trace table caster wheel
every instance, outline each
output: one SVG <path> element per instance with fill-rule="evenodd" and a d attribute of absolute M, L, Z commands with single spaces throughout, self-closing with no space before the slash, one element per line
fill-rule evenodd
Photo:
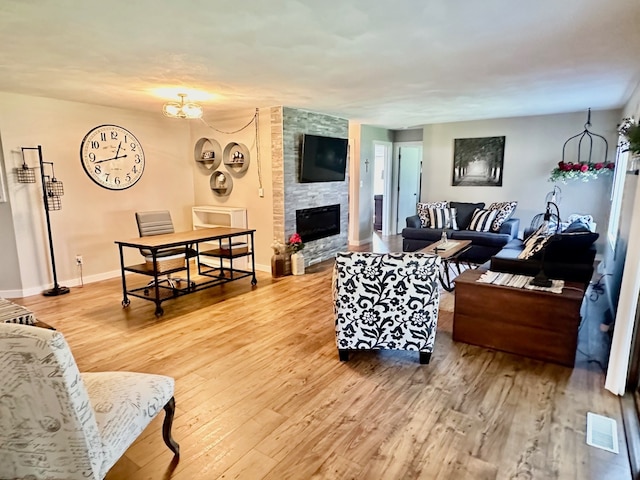
<path fill-rule="evenodd" d="M 149 296 L 149 289 L 145 289 L 144 291 L 144 295 L 147 296 Z"/>
<path fill-rule="evenodd" d="M 126 299 L 127 300 L 123 300 L 122 303 L 123 308 L 127 308 L 130 304 L 130 300 Z"/>
<path fill-rule="evenodd" d="M 251 284 L 252 286 L 256 286 L 257 284 L 257 279 L 252 279 Z"/>

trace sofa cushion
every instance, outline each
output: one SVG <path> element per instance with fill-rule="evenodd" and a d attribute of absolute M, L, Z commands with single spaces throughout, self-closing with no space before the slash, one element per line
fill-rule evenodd
<path fill-rule="evenodd" d="M 422 228 L 426 228 L 430 226 L 428 208 L 446 208 L 449 206 L 447 201 L 437 201 L 435 202 L 417 203 L 417 212 L 422 224 Z"/>
<path fill-rule="evenodd" d="M 429 228 L 450 228 L 457 231 L 458 227 L 456 221 L 456 208 L 428 208 L 429 220 Z"/>
<path fill-rule="evenodd" d="M 501 226 L 505 221 L 511 217 L 517 206 L 517 201 L 510 201 L 506 202 L 495 202 L 490 204 L 487 210 L 494 210 L 499 211 L 497 215 L 491 226 L 491 231 L 495 232 L 499 231 Z"/>
<path fill-rule="evenodd" d="M 456 218 L 457 224 L 459 229 L 463 230 L 467 229 L 470 223 L 473 213 L 477 209 L 482 209 L 486 206 L 484 202 L 477 203 L 459 202 L 449 202 L 449 206 L 456 209 Z"/>
<path fill-rule="evenodd" d="M 453 238 L 453 230 L 448 229 L 424 228 L 405 228 L 402 232 L 403 238 L 407 238 L 411 239 L 422 240 L 432 243 L 441 240 L 442 232 L 446 230 L 448 238 Z M 428 244 L 423 245 L 427 246 Z"/>
<path fill-rule="evenodd" d="M 491 210 L 475 209 L 472 216 L 468 229 L 473 231 L 482 232 L 489 232 L 492 224 L 496 217 L 498 212 L 495 210 Z"/>
<path fill-rule="evenodd" d="M 449 238 L 456 240 L 471 240 L 473 245 L 499 248 L 503 248 L 512 238 L 510 235 L 506 234 L 489 233 L 470 230 L 459 230 L 457 231 L 448 232 Z"/>
<path fill-rule="evenodd" d="M 594 233 L 588 232 L 564 233 L 553 235 L 547 245 L 545 255 L 549 260 L 560 261 L 573 261 L 576 259 L 581 259 L 586 251 L 590 250 L 595 242 L 599 237 L 599 233 Z M 541 256 L 540 252 L 537 256 Z"/>

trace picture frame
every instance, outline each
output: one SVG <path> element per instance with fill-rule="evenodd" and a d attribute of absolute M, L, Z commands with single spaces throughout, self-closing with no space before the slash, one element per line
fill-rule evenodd
<path fill-rule="evenodd" d="M 504 160 L 505 136 L 497 136 L 494 137 L 466 138 L 454 139 L 454 154 L 452 174 L 452 186 L 488 186 L 501 187 L 502 183 Z"/>

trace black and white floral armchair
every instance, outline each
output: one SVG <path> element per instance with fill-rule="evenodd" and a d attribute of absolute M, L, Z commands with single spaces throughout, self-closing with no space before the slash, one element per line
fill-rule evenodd
<path fill-rule="evenodd" d="M 435 340 L 440 293 L 438 279 L 440 260 L 438 256 L 420 253 L 398 253 L 380 254 L 364 252 L 337 253 L 333 279 L 333 286 L 336 338 L 340 361 L 348 361 L 350 349 L 393 349 L 418 351 L 421 364 L 429 363 Z"/>

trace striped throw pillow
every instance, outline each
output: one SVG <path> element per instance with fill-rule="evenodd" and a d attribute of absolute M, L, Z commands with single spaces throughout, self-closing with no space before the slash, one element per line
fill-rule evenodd
<path fill-rule="evenodd" d="M 456 208 L 429 208 L 428 211 L 430 228 L 444 229 L 447 228 L 455 230 L 458 230 L 456 219 Z"/>
<path fill-rule="evenodd" d="M 449 206 L 447 201 L 437 201 L 435 202 L 421 202 L 417 203 L 417 213 L 420 219 L 422 227 L 426 228 L 430 227 L 429 218 L 429 208 L 446 208 Z"/>
<path fill-rule="evenodd" d="M 498 213 L 498 210 L 491 210 L 475 209 L 473 213 L 471 221 L 468 229 L 473 231 L 484 232 L 488 232 L 490 229 Z"/>

